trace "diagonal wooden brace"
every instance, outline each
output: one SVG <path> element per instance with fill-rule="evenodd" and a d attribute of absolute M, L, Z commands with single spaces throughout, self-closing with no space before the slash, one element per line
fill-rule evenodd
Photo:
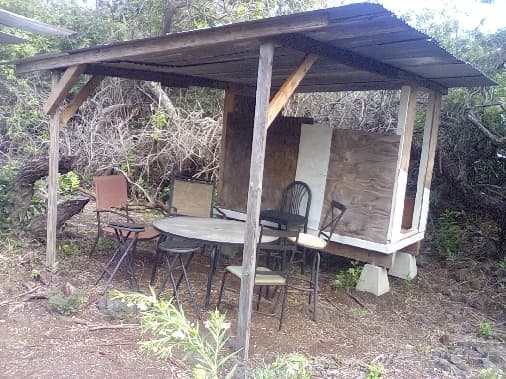
<path fill-rule="evenodd" d="M 79 77 L 85 70 L 85 65 L 75 65 L 67 68 L 56 85 L 52 90 L 50 94 L 46 103 L 44 104 L 43 109 L 44 113 L 52 115 L 56 110 L 63 100 L 67 95 L 72 87 L 76 82 Z"/>
<path fill-rule="evenodd" d="M 69 119 L 73 116 L 78 109 L 83 103 L 94 91 L 104 78 L 104 76 L 97 75 L 92 77 L 79 91 L 65 109 L 62 113 L 60 117 L 60 124 L 63 125 L 67 123 Z"/>

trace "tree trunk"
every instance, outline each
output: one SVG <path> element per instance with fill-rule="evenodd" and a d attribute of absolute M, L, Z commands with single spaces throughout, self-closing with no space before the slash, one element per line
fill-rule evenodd
<path fill-rule="evenodd" d="M 75 196 L 68 200 L 63 203 L 58 204 L 57 209 L 57 230 L 61 229 L 61 228 L 68 219 L 81 212 L 85 205 L 89 202 L 90 198 L 83 196 Z M 42 240 L 46 238 L 46 226 L 47 214 L 45 213 L 34 218 L 31 225 L 31 230 L 36 238 Z"/>
<path fill-rule="evenodd" d="M 20 222 L 24 221 L 34 193 L 34 185 L 36 181 L 47 176 L 49 171 L 49 161 L 47 156 L 37 160 L 33 160 L 25 163 L 19 171 L 14 181 L 12 192 L 15 197 L 13 207 L 11 211 L 11 220 Z M 59 162 L 59 173 L 66 173 L 73 169 L 77 160 L 75 156 L 62 156 Z"/>
<path fill-rule="evenodd" d="M 163 24 L 162 26 L 161 35 L 169 34 L 172 33 L 174 16 L 177 8 L 177 4 L 176 1 L 172 0 L 167 0 L 163 19 Z"/>

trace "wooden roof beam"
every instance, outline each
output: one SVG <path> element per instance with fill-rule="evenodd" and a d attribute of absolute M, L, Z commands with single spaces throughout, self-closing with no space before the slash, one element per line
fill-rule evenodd
<path fill-rule="evenodd" d="M 44 104 L 43 109 L 44 113 L 52 115 L 56 110 L 63 100 L 67 95 L 72 87 L 77 81 L 79 77 L 85 70 L 85 65 L 76 65 L 67 68 L 61 77 L 55 85 L 54 85 L 46 103 Z"/>
<path fill-rule="evenodd" d="M 226 82 L 200 77 L 166 72 L 142 70 L 122 68 L 116 66 L 100 65 L 88 65 L 84 73 L 95 75 L 99 75 L 124 78 L 127 79 L 151 81 L 158 82 L 165 86 L 170 87 L 186 88 L 190 86 L 204 87 L 216 89 L 232 90 L 239 94 L 246 96 L 254 96 L 256 92 L 256 88 L 254 87 Z"/>
<path fill-rule="evenodd" d="M 318 41 L 300 34 L 291 34 L 279 37 L 275 37 L 276 41 L 283 46 L 308 53 L 313 53 L 332 60 L 338 63 L 343 64 L 373 73 L 379 74 L 392 79 L 400 80 L 433 90 L 443 94 L 447 93 L 447 88 L 435 82 L 420 76 L 362 55 L 351 51 L 334 46 L 330 44 Z"/>
<path fill-rule="evenodd" d="M 288 78 L 279 89 L 269 103 L 268 112 L 267 127 L 269 127 L 292 95 L 304 77 L 318 58 L 318 55 L 314 54 L 307 54 L 299 66 Z"/>
<path fill-rule="evenodd" d="M 61 113 L 60 118 L 60 124 L 62 125 L 66 124 L 69 119 L 73 116 L 78 109 L 83 103 L 94 91 L 104 78 L 104 76 L 93 76 L 80 90 L 74 97 L 65 110 Z"/>

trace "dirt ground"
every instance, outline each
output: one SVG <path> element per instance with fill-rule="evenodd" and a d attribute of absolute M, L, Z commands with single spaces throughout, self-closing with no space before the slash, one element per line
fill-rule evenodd
<path fill-rule="evenodd" d="M 251 330 L 251 363 L 256 364 L 273 360 L 278 353 L 299 352 L 309 358 L 313 378 L 365 378 L 367 363 L 377 361 L 386 369 L 385 378 L 436 378 L 479 377 L 480 369 L 487 368 L 506 370 L 506 292 L 495 284 L 488 271 L 488 263 L 478 264 L 471 260 L 461 260 L 451 263 L 442 262 L 426 251 L 419 259 L 419 275 L 411 282 L 390 278 L 391 292 L 379 297 L 355 291 L 331 290 L 330 281 L 338 270 L 347 267 L 349 260 L 324 256 L 322 274 L 318 322 L 312 322 L 307 304 L 307 294 L 290 291 L 283 329 L 277 330 L 277 319 L 257 313 L 253 315 Z M 0 378 L 56 378 L 149 377 L 158 378 L 187 377 L 187 367 L 176 359 L 162 361 L 140 351 L 137 343 L 144 338 L 134 318 L 120 318 L 103 311 L 101 296 L 102 282 L 95 286 L 94 282 L 109 257 L 112 243 L 102 243 L 97 255 L 89 260 L 87 256 L 93 237 L 93 214 L 88 211 L 73 221 L 67 229 L 67 237 L 61 241 L 57 267 L 51 270 L 44 269 L 44 246 L 24 238 L 4 237 L 0 243 Z M 63 316 L 48 309 L 46 294 L 68 282 L 84 292 L 88 300 L 84 309 L 71 316 Z M 208 258 L 200 255 L 190 265 L 190 279 L 201 305 L 204 297 Z M 146 291 L 151 271 L 153 244 L 145 244 L 136 258 L 135 268 L 142 290 Z M 239 282 L 229 281 L 221 308 L 232 323 L 233 334 L 236 326 Z M 113 289 L 128 290 L 126 276 L 122 271 L 113 283 Z M 492 336 L 486 340 L 478 332 L 480 322 L 485 322 L 492 327 Z M 211 308 L 215 307 L 222 271 L 214 278 Z M 33 269 L 41 272 L 40 280 L 32 278 Z M 185 310 L 191 315 L 191 303 L 185 302 Z"/>

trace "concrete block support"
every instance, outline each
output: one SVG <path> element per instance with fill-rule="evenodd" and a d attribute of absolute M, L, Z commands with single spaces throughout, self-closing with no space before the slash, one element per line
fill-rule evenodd
<path fill-rule="evenodd" d="M 407 253 L 401 252 L 396 252 L 394 256 L 392 266 L 389 271 L 389 275 L 397 277 L 403 279 L 412 279 L 416 277 L 417 273 L 416 258 L 412 255 Z"/>
<path fill-rule="evenodd" d="M 381 296 L 382 294 L 386 293 L 390 290 L 387 272 L 385 268 L 369 264 L 363 266 L 362 272 L 356 287 L 357 290 L 371 293 L 377 296 Z"/>

